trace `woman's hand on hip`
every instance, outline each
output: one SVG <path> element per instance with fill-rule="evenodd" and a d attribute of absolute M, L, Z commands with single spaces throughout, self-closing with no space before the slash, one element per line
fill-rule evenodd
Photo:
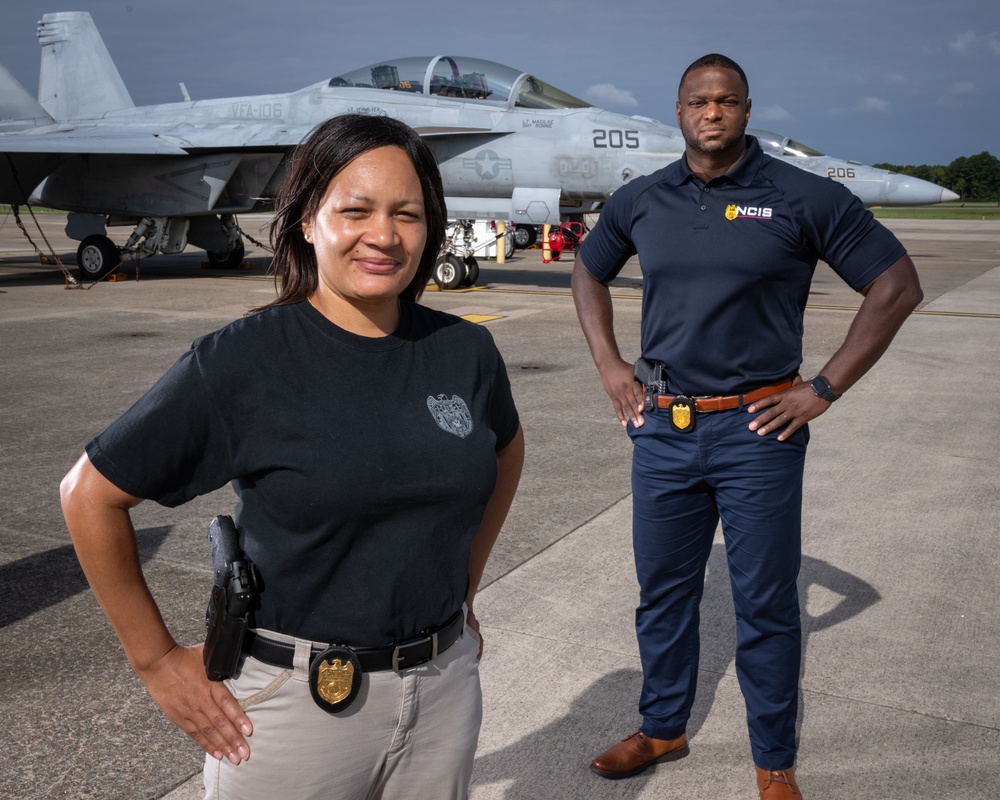
<path fill-rule="evenodd" d="M 176 646 L 151 665 L 137 672 L 153 698 L 169 719 L 189 736 L 212 757 L 220 760 L 225 757 L 235 765 L 249 756 L 250 749 L 245 737 L 252 733 L 252 724 L 224 683 L 208 680 L 203 663 L 202 644 L 191 647 Z"/>

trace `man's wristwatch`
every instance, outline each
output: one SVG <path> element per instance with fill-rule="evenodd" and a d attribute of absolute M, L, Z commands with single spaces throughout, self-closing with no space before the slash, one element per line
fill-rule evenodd
<path fill-rule="evenodd" d="M 818 375 L 811 381 L 811 387 L 814 393 L 819 397 L 831 403 L 839 399 L 842 395 L 838 394 L 833 391 L 829 382 L 823 375 Z"/>

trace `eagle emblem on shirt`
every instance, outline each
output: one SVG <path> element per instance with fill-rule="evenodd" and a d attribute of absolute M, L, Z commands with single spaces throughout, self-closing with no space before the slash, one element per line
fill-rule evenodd
<path fill-rule="evenodd" d="M 454 394 L 449 400 L 444 394 L 440 394 L 436 398 L 428 395 L 427 402 L 428 408 L 437 425 L 442 429 L 461 438 L 465 438 L 473 429 L 472 417 L 467 405 L 463 399 Z"/>

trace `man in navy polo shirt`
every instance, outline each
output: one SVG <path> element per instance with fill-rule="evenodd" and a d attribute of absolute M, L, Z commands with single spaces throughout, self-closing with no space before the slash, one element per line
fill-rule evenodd
<path fill-rule="evenodd" d="M 635 179 L 614 194 L 579 251 L 573 274 L 573 293 L 581 325 L 605 389 L 633 443 L 633 545 L 641 596 L 635 620 L 643 673 L 640 730 L 597 756 L 591 769 L 607 778 L 625 777 L 683 753 L 698 668 L 698 608 L 714 532 L 721 518 L 737 620 L 736 670 L 746 704 L 751 747 L 762 800 L 801 798 L 793 773 L 801 633 L 796 581 L 801 559 L 801 492 L 809 420 L 820 415 L 874 365 L 923 296 L 914 266 L 900 243 L 841 185 L 768 157 L 745 131 L 751 109 L 746 75 L 732 59 L 713 53 L 694 62 L 681 77 L 676 115 L 687 145 L 684 158 L 651 175 Z M 825 260 L 864 299 L 842 346 L 811 381 L 800 378 L 804 308 L 817 259 Z M 644 282 L 641 334 L 645 386 L 635 379 L 632 365 L 622 360 L 615 337 L 608 284 L 634 255 L 639 256 Z"/>

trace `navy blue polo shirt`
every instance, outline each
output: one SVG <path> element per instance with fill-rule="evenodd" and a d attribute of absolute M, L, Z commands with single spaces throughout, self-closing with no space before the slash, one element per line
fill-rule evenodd
<path fill-rule="evenodd" d="M 685 157 L 654 173 L 634 180 L 615 192 L 601 212 L 598 224 L 581 245 L 579 255 L 588 271 L 600 282 L 612 281 L 630 257 L 638 254 L 644 281 L 641 334 L 643 357 L 665 364 L 670 391 L 698 395 L 739 393 L 774 383 L 797 372 L 802 360 L 803 313 L 817 259 L 825 260 L 854 290 L 860 290 L 906 253 L 904 247 L 863 206 L 859 199 L 837 182 L 807 172 L 764 154 L 754 137 L 747 137 L 748 152 L 729 172 L 706 183 L 691 172 Z"/>

